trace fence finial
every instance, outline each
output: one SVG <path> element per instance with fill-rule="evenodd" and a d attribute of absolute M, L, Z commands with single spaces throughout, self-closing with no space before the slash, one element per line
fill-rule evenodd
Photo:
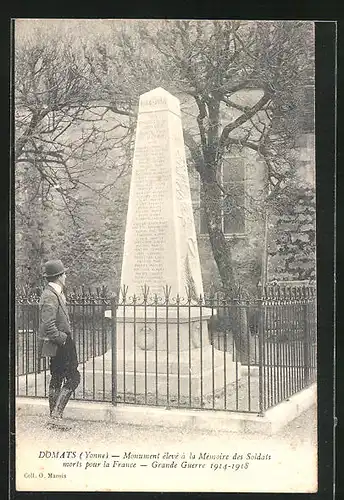
<path fill-rule="evenodd" d="M 164 295 L 166 303 L 167 302 L 168 302 L 170 297 L 171 291 L 171 286 L 169 286 L 166 284 L 163 288 Z"/>
<path fill-rule="evenodd" d="M 148 286 L 145 284 L 142 288 L 141 286 L 143 295 L 144 302 L 147 302 L 149 293 L 149 286 Z"/>
<path fill-rule="evenodd" d="M 128 290 L 128 286 L 127 286 L 123 284 L 120 288 L 120 293 L 122 297 L 123 302 L 127 301 L 126 300 Z"/>

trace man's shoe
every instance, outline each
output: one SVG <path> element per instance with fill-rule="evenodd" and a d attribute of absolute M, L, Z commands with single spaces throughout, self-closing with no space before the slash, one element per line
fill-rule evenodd
<path fill-rule="evenodd" d="M 51 429 L 66 430 L 64 431 L 70 430 L 72 429 L 73 425 L 60 417 L 50 417 L 47 423 L 47 427 Z"/>

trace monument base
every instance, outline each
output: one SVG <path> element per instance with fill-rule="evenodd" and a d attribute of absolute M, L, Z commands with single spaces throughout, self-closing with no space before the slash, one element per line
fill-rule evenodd
<path fill-rule="evenodd" d="M 218 351 L 208 344 L 200 348 L 195 348 L 190 351 L 185 351 L 168 353 L 167 351 L 146 351 L 140 350 L 127 352 L 121 349 L 117 351 L 116 370 L 117 394 L 145 395 L 156 395 L 160 398 L 200 398 L 222 391 L 230 384 L 240 379 L 241 368 L 239 363 L 232 360 L 232 353 Z M 106 354 L 89 361 L 85 365 L 85 384 L 87 388 L 91 389 L 93 385 L 100 387 L 105 383 L 106 388 L 112 386 L 112 351 L 108 350 Z"/>
<path fill-rule="evenodd" d="M 147 316 L 143 316 L 142 306 L 136 306 L 136 315 L 133 314 L 133 307 L 127 305 L 125 317 L 123 313 L 123 306 L 117 313 L 116 321 L 117 337 L 117 349 L 132 350 L 142 349 L 143 350 L 162 351 L 166 350 L 173 351 L 182 351 L 209 345 L 208 326 L 208 321 L 212 314 L 216 313 L 215 309 L 202 307 L 202 316 L 201 318 L 198 310 L 191 309 L 188 316 L 183 308 L 180 312 L 175 306 L 170 306 L 168 318 L 163 311 L 155 311 L 153 307 L 149 306 L 145 308 Z M 105 311 L 105 316 L 111 318 L 111 310 Z"/>

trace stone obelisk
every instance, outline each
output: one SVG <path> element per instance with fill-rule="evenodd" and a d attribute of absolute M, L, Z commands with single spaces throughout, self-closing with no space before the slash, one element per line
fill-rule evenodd
<path fill-rule="evenodd" d="M 171 287 L 170 295 L 185 297 L 187 287 L 192 287 L 192 294 L 198 298 L 203 292 L 202 280 L 186 161 L 179 103 L 179 100 L 160 87 L 140 97 L 139 110 L 126 227 L 121 279 L 121 284 L 128 287 L 127 295 L 142 295 L 142 286 L 147 285 L 151 294 L 162 295 L 164 285 Z"/>
<path fill-rule="evenodd" d="M 203 291 L 202 279 L 186 160 L 179 100 L 163 89 L 157 88 L 140 96 L 139 107 L 126 226 L 121 279 L 121 291 L 120 302 L 125 298 L 126 306 L 119 305 L 116 314 L 117 336 L 117 386 L 119 391 L 140 393 L 155 392 L 158 387 L 158 394 L 189 396 L 191 391 L 197 398 L 200 385 L 202 394 L 223 387 L 224 380 L 230 381 L 233 364 L 228 358 L 224 365 L 224 352 L 214 352 L 208 337 L 208 320 L 212 311 L 204 307 L 194 307 Z M 152 306 L 154 295 L 163 301 L 165 286 L 169 287 L 169 307 L 156 307 Z M 178 297 L 186 299 L 187 289 L 191 298 L 192 307 L 177 307 L 173 300 Z M 148 291 L 148 304 L 143 305 L 144 290 Z M 135 307 L 130 301 L 136 296 Z M 110 359 L 110 352 L 105 356 Z"/>

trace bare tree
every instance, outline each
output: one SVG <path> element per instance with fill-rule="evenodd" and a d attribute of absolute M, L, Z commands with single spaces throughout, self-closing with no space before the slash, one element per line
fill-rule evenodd
<path fill-rule="evenodd" d="M 231 297 L 236 294 L 237 280 L 232 257 L 232 243 L 224 235 L 221 221 L 224 203 L 231 195 L 221 180 L 221 166 L 231 150 L 250 150 L 263 160 L 266 167 L 266 184 L 263 190 L 266 202 L 276 197 L 295 173 L 296 165 L 295 145 L 300 131 L 300 119 L 304 108 L 303 92 L 313 68 L 313 37 L 312 24 L 303 22 L 271 22 L 160 20 L 156 21 L 136 21 L 135 25 L 125 24 L 111 46 L 97 46 L 100 56 L 98 67 L 106 68 L 106 74 L 113 72 L 119 77 L 123 94 L 133 98 L 155 86 L 161 85 L 179 95 L 185 95 L 194 101 L 197 112 L 194 116 L 194 125 L 184 128 L 184 136 L 194 166 L 201 178 L 204 196 L 204 207 L 212 249 L 225 290 Z M 238 95 L 252 92 L 257 98 L 251 103 L 240 102 Z M 105 78 L 107 92 L 111 80 Z M 119 60 L 124 67 L 120 77 Z"/>
<path fill-rule="evenodd" d="M 45 33 L 38 32 L 28 40 L 19 40 L 16 46 L 15 63 L 15 158 L 17 179 L 21 179 L 22 165 L 28 165 L 39 172 L 40 180 L 36 187 L 46 202 L 59 200 L 72 218 L 77 200 L 74 195 L 80 187 L 88 188 L 95 194 L 104 194 L 104 186 L 96 189 L 90 180 L 94 175 L 94 165 L 112 171 L 112 183 L 120 176 L 128 165 L 128 160 L 126 148 L 132 137 L 132 126 L 128 121 L 115 115 L 97 93 L 97 86 L 93 75 L 81 49 L 61 37 L 56 39 L 49 38 Z M 113 151 L 121 153 L 114 155 Z"/>
<path fill-rule="evenodd" d="M 133 126 L 125 113 L 113 109 L 100 93 L 96 79 L 85 56 L 82 44 L 78 43 L 75 35 L 71 37 L 56 30 L 52 33 L 42 24 L 32 31 L 19 30 L 16 34 L 15 57 L 15 159 L 17 253 L 21 278 L 32 285 L 39 279 L 42 263 L 48 254 L 51 246 L 47 245 L 47 234 L 61 244 L 56 246 L 61 256 L 63 247 L 62 239 L 51 232 L 49 220 L 56 214 L 63 220 L 67 232 L 72 233 L 87 223 L 87 213 L 104 211 L 104 202 L 116 204 L 115 187 L 129 170 Z M 73 237 L 66 234 L 64 238 L 64 245 Z M 79 246 L 87 245 L 87 241 L 79 239 Z M 82 250 L 74 251 L 76 257 Z"/>
<path fill-rule="evenodd" d="M 313 37 L 312 24 L 303 22 L 260 22 L 173 20 L 167 21 L 140 21 L 134 26 L 125 26 L 116 39 L 116 47 L 109 50 L 98 47 L 107 69 L 121 61 L 125 63 L 121 82 L 127 94 L 136 97 L 141 93 L 159 85 L 178 95 L 185 95 L 194 102 L 196 110 L 193 125 L 184 128 L 184 137 L 191 156 L 192 163 L 199 174 L 202 184 L 204 208 L 212 250 L 221 278 L 224 291 L 230 297 L 236 297 L 238 292 L 238 277 L 232 255 L 233 242 L 224 235 L 222 221 L 224 204 L 232 195 L 221 180 L 221 170 L 223 162 L 231 151 L 252 151 L 264 162 L 266 169 L 262 215 L 266 217 L 269 201 L 276 200 L 294 174 L 297 167 L 295 149 L 298 136 L 301 132 L 300 118 L 304 109 L 304 86 L 312 72 L 313 62 Z M 255 101 L 250 103 L 238 100 L 239 93 L 250 93 L 256 96 Z M 235 329 L 243 330 L 241 325 L 245 318 L 237 318 Z"/>
<path fill-rule="evenodd" d="M 201 179 L 205 214 L 212 249 L 224 289 L 231 298 L 237 294 L 238 279 L 232 255 L 232 242 L 225 237 L 222 224 L 224 204 L 228 205 L 231 193 L 221 179 L 221 168 L 230 151 L 252 151 L 263 160 L 266 167 L 265 201 L 275 200 L 295 171 L 295 142 L 300 130 L 299 118 L 303 108 L 303 89 L 312 68 L 313 35 L 311 22 L 291 22 L 195 21 L 188 20 L 155 21 L 109 22 L 110 34 L 79 45 L 78 50 L 71 44 L 50 42 L 36 36 L 34 46 L 20 47 L 16 64 L 16 91 L 17 114 L 16 154 L 19 165 L 29 163 L 39 171 L 47 193 L 54 187 L 68 207 L 73 206 L 68 198 L 87 175 L 87 169 L 105 149 L 110 136 L 99 126 L 112 113 L 124 131 L 119 140 L 126 141 L 128 155 L 132 146 L 129 136 L 133 129 L 138 97 L 143 92 L 160 85 L 179 96 L 185 96 L 193 101 L 196 111 L 192 123 L 185 127 L 184 136 L 193 164 Z M 253 92 L 257 99 L 248 103 L 237 98 L 242 93 Z M 68 143 L 66 134 L 75 124 L 79 135 Z M 92 123 L 91 127 L 82 127 L 82 123 Z"/>

